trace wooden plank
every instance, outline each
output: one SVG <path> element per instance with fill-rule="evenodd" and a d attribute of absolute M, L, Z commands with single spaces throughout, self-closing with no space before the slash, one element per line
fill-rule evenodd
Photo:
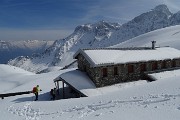
<path fill-rule="evenodd" d="M 63 100 L 65 97 L 65 93 L 64 86 L 64 82 L 62 80 L 63 92 Z"/>
<path fill-rule="evenodd" d="M 32 93 L 32 91 L 26 91 L 22 92 L 18 92 L 10 93 L 0 94 L 0 98 L 4 99 L 4 97 L 7 97 L 19 95 L 28 94 Z"/>

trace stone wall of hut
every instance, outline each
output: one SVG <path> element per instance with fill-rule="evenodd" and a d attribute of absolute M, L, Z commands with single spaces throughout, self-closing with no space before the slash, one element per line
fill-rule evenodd
<path fill-rule="evenodd" d="M 79 70 L 86 72 L 87 74 L 97 87 L 101 87 L 118 83 L 134 81 L 141 79 L 143 79 L 144 73 L 144 72 L 148 73 L 149 72 L 157 72 L 166 70 L 178 67 L 180 67 L 180 58 L 171 60 L 171 59 L 155 61 L 149 61 L 143 62 L 131 63 L 112 65 L 96 67 L 90 67 L 90 63 L 87 61 L 83 55 L 79 54 L 78 57 L 78 66 Z M 105 78 L 103 75 L 103 70 L 104 68 L 107 69 L 107 75 Z M 133 68 L 132 72 L 129 72 L 128 67 L 128 66 L 132 65 L 133 67 Z M 144 64 L 145 64 L 145 69 L 146 70 L 142 71 L 141 65 Z M 117 73 L 115 76 L 114 72 L 114 68 L 117 67 Z"/>

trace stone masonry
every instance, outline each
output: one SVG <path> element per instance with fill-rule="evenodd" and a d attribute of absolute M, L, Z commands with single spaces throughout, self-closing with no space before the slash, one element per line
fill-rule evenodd
<path fill-rule="evenodd" d="M 86 72 L 87 74 L 97 87 L 101 87 L 109 85 L 112 85 L 117 83 L 134 81 L 136 80 L 143 79 L 144 72 L 148 73 L 149 72 L 163 71 L 166 70 L 174 68 L 180 67 L 180 58 L 178 59 L 171 59 L 156 61 L 137 62 L 135 63 L 117 64 L 105 66 L 101 65 L 100 67 L 90 67 L 90 65 L 83 55 L 79 54 L 77 57 L 78 61 L 78 66 L 79 70 Z M 107 71 L 107 75 L 105 78 L 103 75 L 103 69 L 104 67 Z M 128 67 L 129 65 L 133 66 L 132 68 L 132 72 L 129 72 L 128 69 L 129 69 Z M 114 67 L 117 67 L 117 73 L 115 76 L 114 73 Z M 144 71 L 141 70 L 141 65 L 144 64 L 145 66 Z"/>

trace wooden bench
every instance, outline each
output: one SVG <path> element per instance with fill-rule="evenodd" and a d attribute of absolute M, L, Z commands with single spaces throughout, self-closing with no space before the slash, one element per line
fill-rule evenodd
<path fill-rule="evenodd" d="M 32 91 L 27 91 L 23 92 L 18 92 L 10 93 L 0 94 L 0 98 L 4 99 L 4 97 L 7 97 L 19 95 L 28 94 L 32 93 Z"/>

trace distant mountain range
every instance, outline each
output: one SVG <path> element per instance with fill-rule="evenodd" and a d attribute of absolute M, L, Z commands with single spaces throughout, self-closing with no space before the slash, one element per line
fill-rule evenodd
<path fill-rule="evenodd" d="M 4 63 L 4 64 L 8 62 L 8 60 L 13 59 L 18 56 L 30 56 L 34 53 L 42 52 L 53 44 L 54 41 L 46 41 L 36 40 L 20 41 L 4 41 L 0 40 L 0 64 Z"/>
<path fill-rule="evenodd" d="M 47 49 L 41 54 L 35 55 L 37 56 L 25 57 L 19 57 L 13 60 L 9 61 L 9 64 L 31 71 L 36 72 L 38 72 L 49 67 L 55 66 L 59 66 L 63 67 L 73 62 L 73 56 L 76 51 L 80 48 L 108 47 L 112 46 L 123 42 L 127 40 L 143 34 L 151 31 L 170 26 L 179 25 L 180 23 L 180 12 L 174 13 L 176 14 L 171 13 L 166 5 L 159 5 L 150 11 L 142 14 L 136 17 L 132 20 L 122 25 L 120 25 L 117 23 L 113 23 L 102 21 L 92 24 L 87 24 L 81 25 L 76 27 L 73 33 L 67 37 L 63 39 L 57 40 L 54 42 L 52 46 Z"/>

